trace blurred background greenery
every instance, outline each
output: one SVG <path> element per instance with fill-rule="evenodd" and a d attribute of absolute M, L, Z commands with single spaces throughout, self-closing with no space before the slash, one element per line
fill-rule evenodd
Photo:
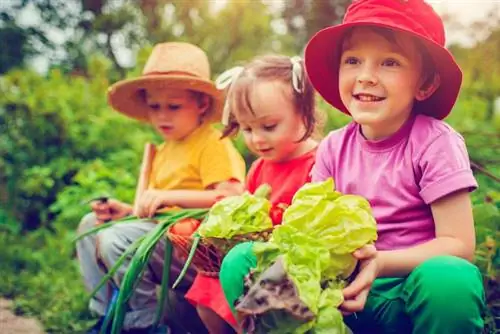
<path fill-rule="evenodd" d="M 151 129 L 112 112 L 106 104 L 105 91 L 111 82 L 139 74 L 153 44 L 164 41 L 189 41 L 205 49 L 210 57 L 214 74 L 259 54 L 273 52 L 291 55 L 300 54 L 308 38 L 321 28 L 339 22 L 350 0 L 325 1 L 297 0 L 290 1 L 120 0 L 13 0 L 0 3 L 0 246 L 0 295 L 14 299 L 16 313 L 38 316 L 49 333 L 77 333 L 90 324 L 91 319 L 86 309 L 86 295 L 78 273 L 72 238 L 80 218 L 89 210 L 85 200 L 105 194 L 127 201 L 132 201 L 143 147 L 146 141 L 161 142 Z M 464 70 L 463 89 L 456 107 L 447 121 L 464 135 L 480 187 L 473 195 L 478 247 L 476 262 L 483 274 L 488 298 L 488 331 L 495 332 L 500 328 L 500 249 L 498 245 L 500 218 L 500 8 L 494 7 L 489 14 L 469 25 L 462 25 L 453 15 L 444 15 L 446 28 L 477 37 L 473 43 L 448 45 Z M 349 120 L 318 98 L 318 105 L 328 116 L 326 132 L 341 126 Z M 249 163 L 253 159 L 238 137 L 235 143 Z"/>

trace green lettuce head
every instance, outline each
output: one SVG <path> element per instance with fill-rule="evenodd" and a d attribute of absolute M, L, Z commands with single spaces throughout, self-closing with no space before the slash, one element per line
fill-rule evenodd
<path fill-rule="evenodd" d="M 291 281 L 301 300 L 315 316 L 315 319 L 296 328 L 292 333 L 304 333 L 309 330 L 319 333 L 344 333 L 346 329 L 341 314 L 337 308 L 343 301 L 341 290 L 345 284 L 345 280 L 353 273 L 357 262 L 352 253 L 363 246 L 374 242 L 377 238 L 376 223 L 367 200 L 357 195 L 344 195 L 335 191 L 333 179 L 331 178 L 323 182 L 305 184 L 295 195 L 291 205 L 284 211 L 283 225 L 276 227 L 269 242 L 255 244 L 253 249 L 257 257 L 256 276 L 265 272 L 279 257 L 283 264 L 287 279 Z M 252 315 L 248 311 L 243 317 Z"/>

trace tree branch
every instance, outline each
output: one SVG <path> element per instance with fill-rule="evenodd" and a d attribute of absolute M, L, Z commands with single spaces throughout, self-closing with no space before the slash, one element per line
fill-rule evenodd
<path fill-rule="evenodd" d="M 107 35 L 106 46 L 108 53 L 113 63 L 115 68 L 119 73 L 121 78 L 124 78 L 125 76 L 125 70 L 118 62 L 116 56 L 114 52 L 111 44 L 111 40 L 113 33 L 108 33 Z"/>
<path fill-rule="evenodd" d="M 500 178 L 494 175 L 490 172 L 481 166 L 477 163 L 473 161 L 471 161 L 471 166 L 473 170 L 476 170 L 480 172 L 496 182 L 500 183 Z"/>

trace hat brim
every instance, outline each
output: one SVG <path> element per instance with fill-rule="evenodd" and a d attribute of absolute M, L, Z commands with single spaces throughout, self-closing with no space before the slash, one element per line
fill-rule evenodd
<path fill-rule="evenodd" d="M 349 114 L 349 112 L 341 100 L 339 89 L 339 70 L 341 51 L 341 43 L 344 34 L 349 28 L 363 26 L 376 26 L 399 31 L 413 35 L 423 42 L 427 48 L 435 64 L 436 69 L 440 77 L 440 86 L 429 98 L 423 101 L 417 101 L 414 106 L 414 111 L 440 119 L 444 118 L 451 112 L 459 93 L 462 81 L 462 73 L 458 65 L 449 51 L 436 43 L 410 31 L 391 25 L 378 23 L 357 21 L 352 23 L 346 23 L 324 29 L 315 34 L 308 43 L 305 49 L 305 65 L 307 73 L 313 85 L 320 95 L 330 104 L 344 113 Z"/>
<path fill-rule="evenodd" d="M 179 75 L 148 75 L 143 77 L 119 81 L 108 88 L 108 103 L 117 111 L 137 120 L 144 122 L 149 122 L 148 112 L 148 108 L 143 98 L 139 92 L 144 89 L 148 89 L 161 87 L 167 89 L 171 88 L 191 90 L 204 93 L 208 95 L 212 98 L 212 102 L 207 119 L 211 122 L 220 122 L 224 98 L 223 92 L 217 89 L 212 81 L 205 80 L 191 76 Z"/>

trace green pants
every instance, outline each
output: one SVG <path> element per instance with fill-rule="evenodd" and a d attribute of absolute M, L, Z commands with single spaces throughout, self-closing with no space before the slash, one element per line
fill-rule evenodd
<path fill-rule="evenodd" d="M 484 292 L 480 273 L 476 266 L 460 258 L 449 256 L 440 256 L 428 260 L 420 265 L 406 278 L 382 278 L 375 280 L 371 290 L 364 310 L 345 319 L 346 324 L 356 333 L 375 333 L 458 334 L 462 333 L 466 334 L 481 333 L 484 325 L 482 316 L 485 309 Z M 234 304 L 243 292 L 243 278 L 256 264 L 256 258 L 252 251 L 252 243 L 243 243 L 235 247 L 228 253 L 223 262 L 220 274 L 220 280 L 226 297 L 234 313 Z"/>

